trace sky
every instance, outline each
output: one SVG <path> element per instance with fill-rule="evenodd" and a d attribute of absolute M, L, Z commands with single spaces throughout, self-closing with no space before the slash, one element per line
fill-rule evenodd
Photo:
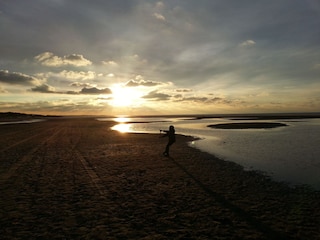
<path fill-rule="evenodd" d="M 319 112 L 320 106 L 320 0 L 170 0 L 166 1 L 128 0 L 103 1 L 99 0 L 0 0 L 0 112 L 18 112 L 39 114 L 78 115 L 128 115 L 258 113 L 295 112 Z"/>

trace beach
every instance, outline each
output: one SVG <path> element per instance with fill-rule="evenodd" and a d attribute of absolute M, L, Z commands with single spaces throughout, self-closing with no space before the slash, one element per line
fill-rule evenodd
<path fill-rule="evenodd" d="M 116 123 L 110 122 L 100 122 L 92 118 L 69 118 L 49 119 L 45 121 L 28 124 L 12 124 L 0 126 L 1 137 L 0 142 L 0 231 L 1 239 L 320 239 L 320 193 L 305 186 L 291 187 L 283 183 L 273 181 L 262 173 L 251 171 L 245 171 L 237 164 L 219 159 L 214 156 L 188 146 L 188 142 L 194 140 L 190 137 L 178 135 L 176 143 L 171 147 L 170 157 L 164 157 L 162 153 L 167 142 L 167 138 L 160 138 L 160 134 L 146 134 L 120 133 L 109 128 Z"/>

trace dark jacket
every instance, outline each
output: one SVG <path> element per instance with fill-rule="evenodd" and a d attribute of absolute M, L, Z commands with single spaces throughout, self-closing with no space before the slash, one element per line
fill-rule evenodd
<path fill-rule="evenodd" d="M 170 137 L 169 138 L 169 142 L 174 143 L 176 139 L 175 138 L 175 130 L 173 126 L 170 126 L 169 131 L 164 131 L 166 132 L 166 136 Z"/>

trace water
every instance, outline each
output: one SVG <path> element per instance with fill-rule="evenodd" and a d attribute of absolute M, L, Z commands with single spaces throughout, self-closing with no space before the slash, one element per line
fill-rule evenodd
<path fill-rule="evenodd" d="M 305 184 L 320 190 L 320 123 L 320 119 L 284 120 L 270 120 L 267 122 L 279 122 L 287 124 L 289 126 L 270 129 L 243 129 L 239 130 L 231 129 L 214 129 L 206 126 L 210 124 L 244 122 L 259 122 L 259 120 L 233 120 L 217 118 L 194 120 L 178 118 L 136 118 L 132 119 L 122 119 L 122 123 L 117 124 L 112 129 L 125 132 L 159 133 L 159 129 L 168 129 L 169 125 L 174 125 L 177 134 L 199 137 L 201 140 L 191 142 L 190 146 L 212 154 L 222 159 L 235 162 L 241 165 L 247 170 L 258 170 L 264 172 L 275 180 L 287 182 L 291 184 Z M 113 120 L 109 118 L 98 120 Z M 136 123 L 125 123 L 132 121 Z"/>
<path fill-rule="evenodd" d="M 14 121 L 4 122 L 0 122 L 0 125 L 16 124 L 32 123 L 44 121 L 43 119 L 31 119 L 33 120 L 28 120 Z"/>

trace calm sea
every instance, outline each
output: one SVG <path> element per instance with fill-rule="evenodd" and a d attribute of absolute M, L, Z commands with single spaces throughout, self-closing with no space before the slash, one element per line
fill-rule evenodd
<path fill-rule="evenodd" d="M 101 118 L 98 120 L 114 120 L 118 122 L 112 129 L 127 132 L 160 133 L 159 129 L 168 129 L 170 125 L 174 125 L 177 134 L 189 135 L 201 138 L 201 140 L 190 142 L 190 146 L 212 154 L 222 159 L 235 162 L 241 165 L 247 170 L 257 170 L 263 172 L 275 180 L 287 182 L 294 185 L 299 184 L 304 184 L 309 185 L 320 191 L 320 118 L 310 119 L 282 120 L 267 120 L 267 122 L 279 122 L 287 124 L 289 126 L 270 129 L 243 129 L 239 130 L 225 129 L 214 129 L 206 126 L 210 124 L 223 123 L 250 122 L 257 122 L 261 121 L 266 122 L 266 120 L 232 120 L 225 118 L 193 119 L 173 118 L 160 118 L 162 117 L 148 118 L 118 118 L 114 119 L 106 118 Z"/>

